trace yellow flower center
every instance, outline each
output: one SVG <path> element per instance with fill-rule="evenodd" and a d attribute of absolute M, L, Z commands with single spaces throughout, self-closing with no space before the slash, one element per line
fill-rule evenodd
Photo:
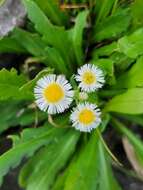
<path fill-rule="evenodd" d="M 64 92 L 60 85 L 59 85 L 55 83 L 52 83 L 46 87 L 44 91 L 44 96 L 49 103 L 56 103 L 60 101 L 64 96 Z"/>
<path fill-rule="evenodd" d="M 87 125 L 93 122 L 95 119 L 96 118 L 93 112 L 94 111 L 92 111 L 88 109 L 84 109 L 80 112 L 79 117 L 80 124 L 81 123 Z"/>
<path fill-rule="evenodd" d="M 88 85 L 92 84 L 92 83 L 96 82 L 96 77 L 92 72 L 88 71 L 84 73 L 83 76 L 83 82 Z"/>

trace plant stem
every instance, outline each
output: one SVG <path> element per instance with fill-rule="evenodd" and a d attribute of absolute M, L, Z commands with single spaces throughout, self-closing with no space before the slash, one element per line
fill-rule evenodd
<path fill-rule="evenodd" d="M 111 151 L 107 145 L 101 134 L 101 133 L 98 128 L 96 130 L 99 137 L 104 147 L 111 157 L 119 166 L 123 166 L 121 162 L 120 164 L 120 162 Z"/>

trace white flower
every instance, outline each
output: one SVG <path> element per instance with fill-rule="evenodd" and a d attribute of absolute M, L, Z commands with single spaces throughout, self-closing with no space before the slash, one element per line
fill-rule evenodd
<path fill-rule="evenodd" d="M 102 87 L 104 83 L 105 82 L 104 77 L 103 71 L 96 66 L 92 64 L 86 64 L 84 65 L 78 69 L 78 73 L 75 77 L 78 82 L 80 82 L 79 85 L 80 89 L 87 92 L 92 92 Z"/>
<path fill-rule="evenodd" d="M 85 102 L 87 103 L 83 103 L 79 104 L 76 108 L 75 107 L 70 117 L 70 119 L 72 122 L 72 126 L 76 128 L 78 130 L 85 132 L 89 132 L 93 129 L 97 127 L 98 127 L 101 122 L 101 118 L 100 117 L 101 113 L 99 108 L 94 104 L 89 103 Z"/>
<path fill-rule="evenodd" d="M 72 87 L 63 75 L 56 76 L 55 74 L 50 74 L 46 76 L 45 76 L 39 80 L 38 81 L 36 87 L 34 88 L 34 92 L 36 100 L 36 102 L 38 106 L 42 111 L 46 111 L 50 114 L 52 114 L 61 113 L 65 111 L 65 109 L 69 108 L 70 105 L 73 99 L 73 96 L 74 94 L 72 90 Z"/>

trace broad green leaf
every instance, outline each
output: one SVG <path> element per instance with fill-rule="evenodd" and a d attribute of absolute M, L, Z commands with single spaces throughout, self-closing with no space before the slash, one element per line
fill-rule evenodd
<path fill-rule="evenodd" d="M 51 144 L 44 148 L 33 157 L 24 167 L 21 173 L 20 180 L 20 184 L 25 187 L 26 187 L 27 190 L 34 190 L 32 189 L 39 190 L 49 190 L 54 181 L 57 174 L 65 165 L 67 161 L 73 152 L 75 148 L 75 146 L 79 137 L 79 133 L 75 131 L 69 130 L 69 131 L 59 138 L 56 139 L 55 143 Z"/>
<path fill-rule="evenodd" d="M 47 114 L 43 112 L 38 111 L 38 110 L 27 108 L 27 105 L 22 101 L 14 101 L 10 99 L 11 100 L 1 101 L 0 102 L 0 108 L 1 112 L 0 123 L 0 133 L 1 133 L 7 129 L 11 127 L 15 127 L 19 126 L 19 127 L 31 125 L 33 124 L 34 125 L 37 121 L 39 122 L 47 118 Z"/>
<path fill-rule="evenodd" d="M 12 37 L 5 37 L 1 39 L 0 40 L 0 53 L 12 53 L 10 52 L 17 53 L 26 53 L 26 50 Z"/>
<path fill-rule="evenodd" d="M 70 42 L 68 36 L 68 34 L 63 27 L 54 26 L 42 11 L 37 5 L 34 1 L 30 0 L 23 0 L 23 1 L 28 13 L 28 15 L 30 19 L 35 25 L 36 30 L 43 36 L 43 40 L 49 45 L 52 46 L 57 49 L 60 53 L 65 62 L 66 66 L 72 71 L 72 67 L 70 65 L 70 58 L 72 55 L 71 50 L 72 52 L 72 47 L 70 46 Z"/>
<path fill-rule="evenodd" d="M 28 91 L 34 92 L 33 91 L 37 81 L 44 76 L 49 74 L 53 73 L 53 69 L 47 68 L 45 69 L 44 69 L 37 74 L 34 79 L 33 79 L 29 81 L 25 84 L 22 86 L 21 85 L 21 90 Z"/>
<path fill-rule="evenodd" d="M 66 65 L 62 57 L 59 52 L 56 48 L 47 47 L 45 50 L 47 54 L 47 59 L 50 64 L 60 72 L 60 74 L 66 74 L 66 76 L 68 76 L 72 74 L 72 69 L 69 70 L 69 68 L 67 64 Z"/>
<path fill-rule="evenodd" d="M 65 12 L 60 10 L 60 6 L 58 2 L 55 0 L 42 0 L 38 1 L 40 0 L 35 0 L 35 1 L 38 5 L 48 17 L 48 19 L 49 17 L 51 21 L 58 25 L 61 25 L 66 24 L 67 20 L 67 15 L 63 13 Z"/>
<path fill-rule="evenodd" d="M 120 188 L 117 183 L 113 175 L 111 167 L 108 156 L 103 147 L 102 142 L 101 143 L 97 134 L 93 134 L 88 143 L 84 146 L 82 148 L 78 155 L 75 156 L 75 158 L 66 171 L 66 175 L 61 178 L 61 184 L 63 181 L 63 189 L 66 190 L 76 190 L 80 189 L 87 190 L 87 189 L 94 190 L 104 190 L 102 189 L 111 190 L 115 190 L 115 189 L 119 190 Z"/>
<path fill-rule="evenodd" d="M 143 65 L 143 57 L 142 57 L 137 60 L 137 61 L 128 72 L 124 73 L 123 75 L 119 77 L 117 81 L 116 88 L 127 88 L 142 87 L 143 85 L 143 69 L 142 71 Z"/>
<path fill-rule="evenodd" d="M 135 27 L 137 27 L 141 26 L 142 27 L 143 22 L 142 17 L 143 19 L 143 10 L 142 12 L 143 5 L 143 1 L 141 0 L 134 0 L 132 4 L 131 5 L 131 11 L 133 19 L 133 23 Z"/>
<path fill-rule="evenodd" d="M 64 61 L 59 53 L 56 49 L 52 47 L 48 47 L 42 40 L 40 36 L 37 34 L 33 34 L 28 32 L 21 29 L 15 29 L 15 30 L 13 33 L 14 38 L 29 52 L 33 55 L 39 58 L 39 62 L 42 62 L 46 64 L 44 65 L 50 66 L 54 68 L 61 73 L 66 74 L 70 73 L 66 67 Z M 22 41 L 20 40 L 23 39 Z"/>
<path fill-rule="evenodd" d="M 95 6 L 95 12 L 97 15 L 96 20 L 96 24 L 97 24 L 103 20 L 108 16 L 112 9 L 114 2 L 114 0 L 102 0 L 102 3 L 101 0 L 97 0 Z"/>
<path fill-rule="evenodd" d="M 101 22 L 97 25 L 95 26 L 94 31 L 94 37 L 93 37 L 96 42 L 99 42 L 105 39 L 109 39 L 118 37 L 120 34 L 126 31 L 130 23 L 130 17 L 129 10 L 123 9 L 125 10 L 119 10 L 113 15 L 106 18 Z"/>
<path fill-rule="evenodd" d="M 133 58 L 137 58 L 138 56 L 143 54 L 143 28 L 141 28 L 139 29 L 130 35 L 129 36 L 125 36 L 120 39 L 119 38 L 118 44 L 118 48 L 120 52 L 122 52 L 128 56 L 128 57 Z"/>
<path fill-rule="evenodd" d="M 113 61 L 116 68 L 117 73 L 119 76 L 121 72 L 122 73 L 126 71 L 131 65 L 134 61 L 135 60 L 122 53 L 118 52 L 114 52 L 110 57 L 111 60 Z"/>
<path fill-rule="evenodd" d="M 83 46 L 82 41 L 83 43 L 83 31 L 86 25 L 87 16 L 89 12 L 87 11 L 83 11 L 79 13 L 75 21 L 75 25 L 73 29 L 72 30 L 72 34 L 71 32 L 72 37 L 74 52 L 76 56 L 77 63 L 80 65 L 82 65 L 84 61 Z"/>
<path fill-rule="evenodd" d="M 138 124 L 138 125 L 143 127 L 143 115 L 133 115 L 123 114 L 118 115 L 120 116 L 120 117 L 132 122 L 133 123 Z"/>
<path fill-rule="evenodd" d="M 4 131 L 10 127 L 12 126 L 16 126 L 18 123 L 18 113 L 22 110 L 24 106 L 23 102 L 20 101 L 20 102 L 9 100 L 5 101 L 1 101 L 0 104 L 1 115 L 0 120 L 0 133 Z"/>
<path fill-rule="evenodd" d="M 18 75 L 16 70 L 14 69 L 12 69 L 9 71 L 5 69 L 2 69 L 0 72 L 0 100 L 5 100 L 9 98 L 17 99 L 18 100 L 22 99 L 27 100 L 25 99 L 30 99 L 32 98 L 32 94 L 28 93 L 29 92 L 21 91 L 20 88 L 23 84 L 24 85 L 27 81 L 23 75 Z"/>
<path fill-rule="evenodd" d="M 133 89 L 128 89 L 125 93 L 118 95 L 114 97 L 106 104 L 105 109 L 107 111 L 111 112 L 115 112 L 129 114 L 142 114 L 143 112 L 143 88 L 131 88 Z"/>
<path fill-rule="evenodd" d="M 99 161 L 98 165 L 99 169 L 99 177 L 100 175 L 99 182 L 99 187 L 98 185 L 97 190 L 104 190 L 102 189 L 109 190 L 121 190 L 121 189 L 116 180 L 113 174 L 110 162 L 109 157 L 105 151 L 105 149 L 101 141 L 100 141 L 98 145 L 99 150 L 98 155 L 99 153 Z"/>
<path fill-rule="evenodd" d="M 2 181 L 2 177 L 7 173 L 10 168 L 13 168 L 17 166 L 20 162 L 22 158 L 30 156 L 39 148 L 43 145 L 50 143 L 52 141 L 54 141 L 54 137 L 56 140 L 56 137 L 62 134 L 63 136 L 64 134 L 65 129 L 59 129 L 61 130 L 52 127 L 46 126 L 45 127 L 29 129 L 24 130 L 22 134 L 21 133 L 21 137 L 15 136 L 12 138 L 14 141 L 14 147 L 7 151 L 7 152 L 0 156 L 0 182 Z"/>
<path fill-rule="evenodd" d="M 98 136 L 93 134 L 86 146 L 82 148 L 82 149 L 76 157 L 76 158 L 70 167 L 70 169 L 66 178 L 64 188 L 62 189 L 67 190 L 78 190 L 80 189 L 85 190 L 89 189 L 92 190 L 96 190 L 97 185 L 99 181 L 98 178 L 98 171 L 99 167 L 98 158 Z"/>
<path fill-rule="evenodd" d="M 93 59 L 100 58 L 98 57 L 105 56 L 109 56 L 110 55 L 117 50 L 117 42 L 113 42 L 110 44 L 106 45 L 99 48 L 95 48 L 93 51 L 92 55 Z"/>
<path fill-rule="evenodd" d="M 17 28 L 13 31 L 12 35 L 15 40 L 20 44 L 30 53 L 35 56 L 46 56 L 46 55 L 45 51 L 42 51 L 46 48 L 46 44 L 42 41 L 41 37 L 37 34 L 33 34 L 27 31 L 22 30 L 24 29 Z"/>

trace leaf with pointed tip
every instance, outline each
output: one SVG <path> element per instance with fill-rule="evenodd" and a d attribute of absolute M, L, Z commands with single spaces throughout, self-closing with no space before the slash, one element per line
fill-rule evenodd
<path fill-rule="evenodd" d="M 39 190 L 46 190 L 50 189 L 51 185 L 52 185 L 57 174 L 65 165 L 67 161 L 73 152 L 75 148 L 75 146 L 79 137 L 79 133 L 73 130 L 69 130 L 68 132 L 63 135 L 58 139 L 58 137 L 55 142 L 56 143 L 53 143 L 44 148 L 33 157 L 24 167 L 21 172 L 20 179 L 20 184 L 28 190 L 34 190 L 32 189 Z M 36 164 L 36 169 L 35 167 Z"/>
<path fill-rule="evenodd" d="M 118 95 L 114 97 L 109 101 L 105 107 L 105 110 L 111 112 L 123 113 L 128 114 L 142 114 L 143 112 L 143 88 L 133 88 L 128 90 L 122 94 Z"/>
<path fill-rule="evenodd" d="M 61 55 L 65 62 L 67 67 L 68 68 L 72 70 L 72 68 L 70 65 L 70 57 L 72 56 L 71 52 L 72 48 L 69 48 L 70 41 L 68 35 L 68 34 L 64 28 L 65 27 L 61 27 L 53 25 L 50 21 L 34 1 L 30 0 L 23 0 L 26 10 L 27 8 L 28 15 L 30 19 L 35 25 L 36 30 L 43 36 L 43 40 L 49 45 L 55 48 L 56 48 Z M 67 50 L 69 51 L 64 51 Z"/>
<path fill-rule="evenodd" d="M 97 25 L 95 26 L 94 31 L 94 41 L 99 42 L 105 39 L 109 39 L 118 37 L 120 34 L 126 31 L 130 23 L 131 18 L 130 17 L 129 10 L 127 9 L 122 9 L 124 10 L 119 10 L 114 14 L 106 18 L 101 22 Z"/>
<path fill-rule="evenodd" d="M 137 61 L 131 68 L 130 70 L 123 74 L 118 78 L 117 83 L 115 87 L 116 88 L 129 88 L 142 87 L 143 85 L 143 69 L 142 71 L 143 65 L 143 57 L 140 57 Z"/>
<path fill-rule="evenodd" d="M 71 32 L 73 44 L 74 52 L 76 56 L 77 63 L 80 65 L 82 65 L 84 61 L 84 56 L 83 51 L 82 47 L 83 49 L 83 43 L 82 45 L 83 39 L 83 31 L 86 25 L 87 16 L 89 12 L 86 10 L 87 11 L 83 11 L 79 13 L 75 21 L 75 25 Z"/>
<path fill-rule="evenodd" d="M 40 0 L 35 0 L 35 1 L 38 5 L 48 17 L 52 22 L 58 25 L 63 25 L 67 23 L 67 18 L 68 18 L 66 14 L 66 12 L 60 10 L 60 6 L 59 3 L 54 0 L 42 0 L 38 1 Z"/>
<path fill-rule="evenodd" d="M 120 52 L 122 52 L 128 56 L 128 57 L 133 58 L 137 58 L 138 56 L 143 54 L 143 28 L 141 28 L 135 31 L 135 32 L 128 36 L 125 36 L 118 40 L 118 48 Z"/>
<path fill-rule="evenodd" d="M 61 130 L 52 127 L 46 126 L 44 127 L 32 129 L 25 129 L 21 135 L 21 137 L 15 136 L 11 137 L 13 140 L 13 144 L 14 144 L 13 148 L 12 148 L 2 155 L 0 157 L 0 182 L 2 182 L 2 180 L 3 176 L 7 173 L 10 168 L 13 168 L 17 166 L 20 162 L 22 158 L 32 156 L 32 155 L 36 150 L 42 146 L 54 141 L 54 138 L 58 137 L 59 135 L 63 135 L 66 129 L 59 129 Z"/>
<path fill-rule="evenodd" d="M 19 88 L 27 82 L 26 78 L 22 75 L 18 75 L 16 70 L 14 69 L 12 69 L 9 71 L 5 69 L 2 69 L 0 72 L 0 100 L 6 100 L 10 98 L 17 100 L 27 100 L 32 98 L 32 94 L 24 91 L 19 90 L 21 89 Z"/>
<path fill-rule="evenodd" d="M 12 53 L 10 52 L 17 53 L 26 53 L 26 50 L 22 47 L 20 43 L 19 43 L 12 37 L 5 37 L 1 39 L 0 40 L 0 53 Z"/>

